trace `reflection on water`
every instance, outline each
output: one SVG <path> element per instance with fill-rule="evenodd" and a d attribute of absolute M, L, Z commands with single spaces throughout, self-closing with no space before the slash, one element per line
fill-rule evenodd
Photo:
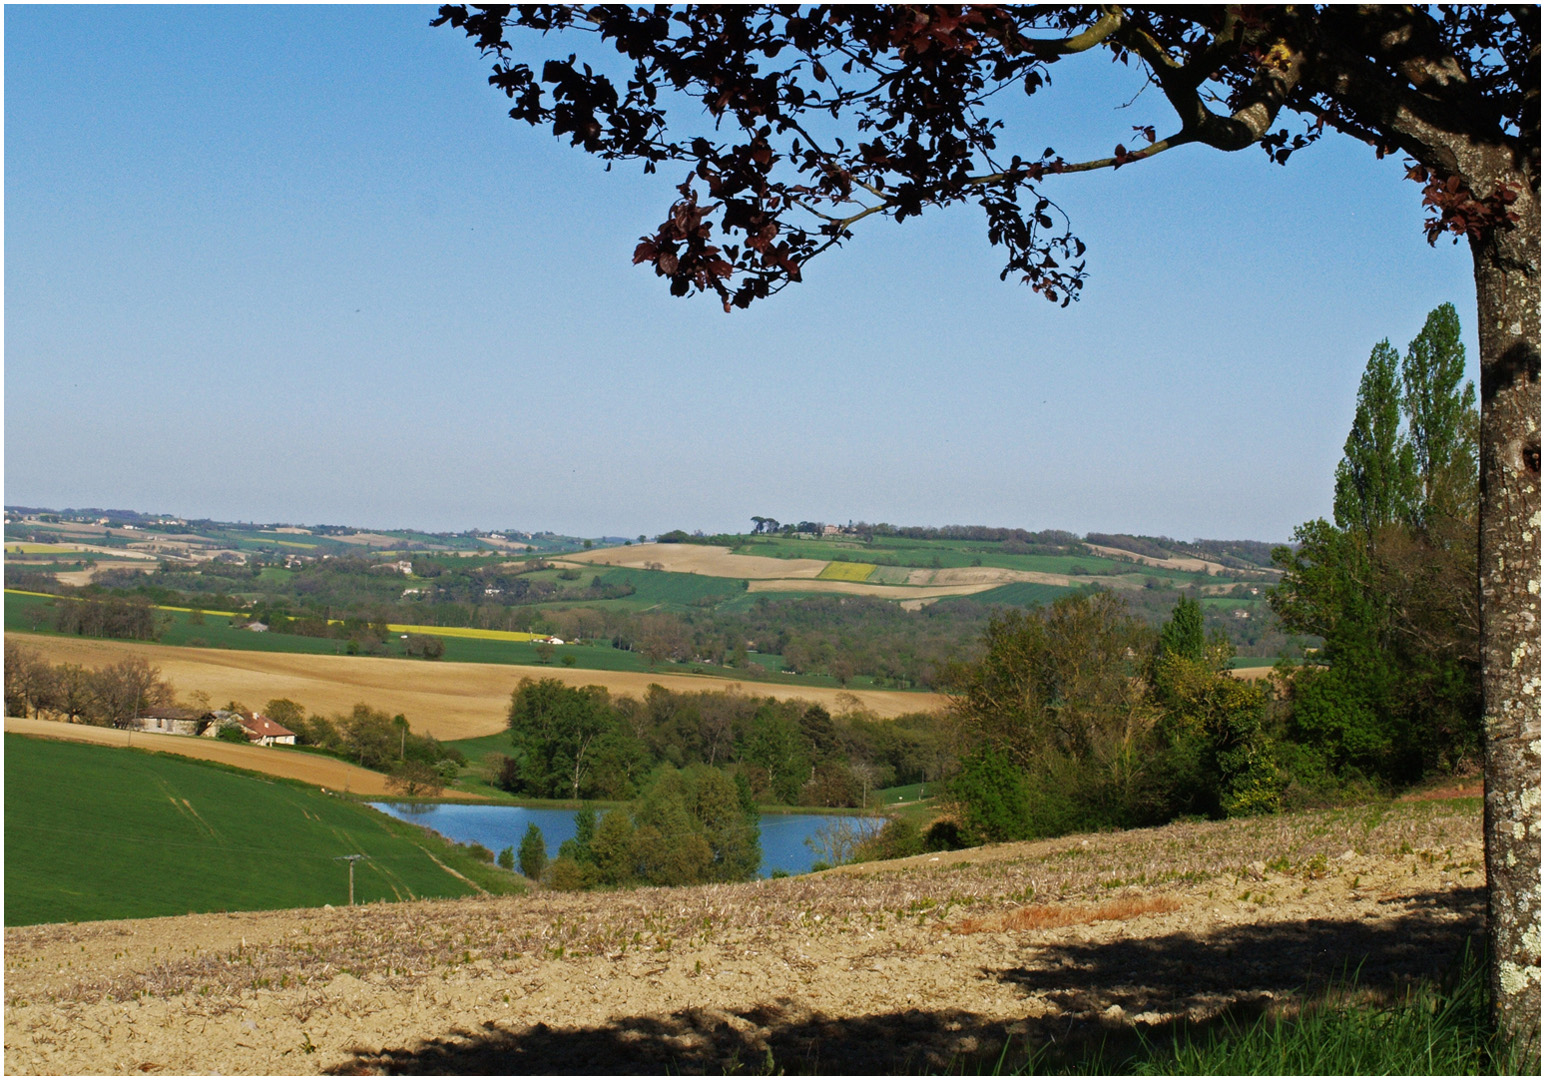
<path fill-rule="evenodd" d="M 372 806 L 399 819 L 431 829 L 459 843 L 477 842 L 497 853 L 507 847 L 518 848 L 529 825 L 534 824 L 540 829 L 550 858 L 555 857 L 561 844 L 576 835 L 573 810 L 484 805 L 372 802 Z M 759 872 L 765 876 L 778 869 L 794 874 L 808 872 L 818 856 L 805 841 L 824 824 L 843 819 L 835 815 L 791 814 L 761 816 L 760 827 L 763 861 Z"/>

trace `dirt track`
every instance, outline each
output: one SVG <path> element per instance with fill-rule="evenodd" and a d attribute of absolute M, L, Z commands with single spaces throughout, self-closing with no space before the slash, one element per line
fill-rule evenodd
<path fill-rule="evenodd" d="M 511 692 L 522 677 L 559 679 L 571 685 L 602 685 L 614 694 L 641 697 L 652 682 L 679 691 L 724 690 L 739 684 L 746 693 L 819 702 L 836 712 L 846 709 L 846 692 L 833 688 L 733 682 L 729 679 L 667 673 L 611 672 L 557 667 L 414 661 L 395 659 L 189 648 L 140 643 L 17 633 L 7 637 L 36 651 L 51 663 L 70 662 L 96 668 L 130 655 L 143 657 L 160 668 L 182 698 L 203 690 L 217 706 L 232 700 L 260 710 L 269 699 L 287 697 L 320 714 L 348 712 L 357 702 L 407 716 L 414 730 L 447 740 L 494 734 L 504 729 Z M 862 690 L 850 694 L 862 706 L 883 717 L 933 709 L 944 703 L 940 695 Z"/>
<path fill-rule="evenodd" d="M 565 1073 L 791 1071 L 878 1073 L 990 1069 L 1004 1040 L 1065 1041 L 1169 1023 L 1202 1025 L 1226 1010 L 1243 1019 L 1356 969 L 1369 993 L 1394 994 L 1412 978 L 1443 974 L 1466 936 L 1481 927 L 1483 900 L 1479 801 L 1468 799 L 1098 835 L 961 852 L 747 885 L 586 895 L 567 894 L 36 927 L 6 930 L 5 1070 L 10 1073 Z"/>
<path fill-rule="evenodd" d="M 207 738 L 143 733 L 43 720 L 5 717 L 4 731 L 111 746 L 127 746 L 214 761 L 276 776 L 299 780 L 341 792 L 369 795 L 389 794 L 384 775 L 335 759 L 278 747 L 245 746 Z"/>

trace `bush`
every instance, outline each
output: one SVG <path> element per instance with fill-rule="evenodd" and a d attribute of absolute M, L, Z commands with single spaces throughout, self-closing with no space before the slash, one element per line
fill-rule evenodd
<path fill-rule="evenodd" d="M 507 847 L 499 852 L 497 859 L 497 865 L 504 869 L 513 871 L 515 864 L 515 853 L 513 847 Z"/>
<path fill-rule="evenodd" d="M 549 881 L 553 888 L 562 891 L 579 891 L 590 887 L 593 883 L 593 868 L 581 863 L 566 855 L 561 855 L 551 865 L 549 872 Z"/>
<path fill-rule="evenodd" d="M 964 819 L 960 832 L 970 844 L 992 843 L 1022 839 L 1032 835 L 1034 828 L 1030 810 L 1030 792 L 1021 773 L 996 749 L 987 746 L 964 759 L 961 770 L 948 786 L 950 794 L 960 807 Z"/>
<path fill-rule="evenodd" d="M 923 837 L 925 851 L 950 851 L 963 849 L 968 846 L 957 822 L 949 819 L 941 819 L 932 823 L 924 832 Z"/>
<path fill-rule="evenodd" d="M 529 825 L 519 847 L 519 864 L 522 874 L 533 881 L 540 880 L 547 866 L 547 854 L 545 841 L 538 826 L 534 822 Z"/>
<path fill-rule="evenodd" d="M 923 833 L 914 822 L 898 818 L 887 821 L 881 830 L 860 844 L 854 855 L 854 861 L 885 860 L 903 858 L 923 853 L 925 849 Z"/>
<path fill-rule="evenodd" d="M 217 740 L 245 745 L 250 741 L 246 731 L 239 725 L 232 723 L 221 727 L 216 736 Z"/>
<path fill-rule="evenodd" d="M 388 777 L 386 782 L 388 789 L 397 794 L 412 797 L 416 796 L 435 797 L 443 791 L 443 780 L 440 773 L 432 767 L 421 762 L 411 760 L 402 762 Z"/>
<path fill-rule="evenodd" d="M 495 860 L 495 855 L 490 849 L 478 842 L 474 841 L 465 845 L 471 855 L 480 861 L 486 863 L 493 863 Z"/>

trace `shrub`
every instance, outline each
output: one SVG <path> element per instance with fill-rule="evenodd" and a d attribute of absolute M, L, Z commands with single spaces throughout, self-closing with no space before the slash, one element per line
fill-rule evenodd
<path fill-rule="evenodd" d="M 492 850 L 478 842 L 474 841 L 465 845 L 472 856 L 482 862 L 487 863 L 493 863 L 495 860 L 495 855 Z"/>
<path fill-rule="evenodd" d="M 1001 753 L 989 746 L 963 759 L 961 771 L 949 784 L 950 794 L 960 807 L 964 819 L 960 833 L 970 843 L 979 844 L 1022 839 L 1032 834 L 1034 827 L 1030 811 L 1030 792 L 1021 773 L 1013 767 Z"/>
<path fill-rule="evenodd" d="M 419 796 L 432 797 L 437 796 L 443 791 L 443 780 L 440 773 L 432 767 L 421 762 L 408 760 L 399 764 L 386 779 L 387 788 L 395 793 L 409 797 Z"/>
<path fill-rule="evenodd" d="M 497 859 L 497 865 L 504 869 L 513 871 L 515 864 L 515 852 L 513 847 L 506 847 L 499 852 Z"/>
<path fill-rule="evenodd" d="M 923 853 L 925 846 L 924 834 L 913 821 L 898 818 L 889 820 L 878 832 L 860 844 L 854 856 L 855 861 L 885 860 L 903 858 Z"/>
<path fill-rule="evenodd" d="M 538 826 L 534 822 L 529 825 L 519 847 L 519 864 L 522 874 L 533 881 L 540 880 L 547 865 L 547 854 L 545 841 Z"/>
<path fill-rule="evenodd" d="M 567 855 L 561 855 L 551 865 L 549 872 L 549 881 L 553 888 L 562 891 L 578 891 L 591 887 L 594 878 L 593 867 L 582 864 Z"/>

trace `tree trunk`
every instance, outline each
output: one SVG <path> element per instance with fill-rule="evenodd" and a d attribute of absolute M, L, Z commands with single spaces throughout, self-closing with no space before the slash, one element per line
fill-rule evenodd
<path fill-rule="evenodd" d="M 1538 190 L 1514 175 L 1508 179 L 1521 188 L 1515 207 L 1521 218 L 1513 227 L 1493 228 L 1472 241 L 1478 301 L 1481 377 L 1479 589 L 1481 605 L 1481 650 L 1485 735 L 1485 820 L 1491 996 L 1498 1027 L 1517 1040 L 1538 1043 L 1540 1030 L 1540 678 L 1540 336 L 1539 277 L 1540 240 Z"/>

